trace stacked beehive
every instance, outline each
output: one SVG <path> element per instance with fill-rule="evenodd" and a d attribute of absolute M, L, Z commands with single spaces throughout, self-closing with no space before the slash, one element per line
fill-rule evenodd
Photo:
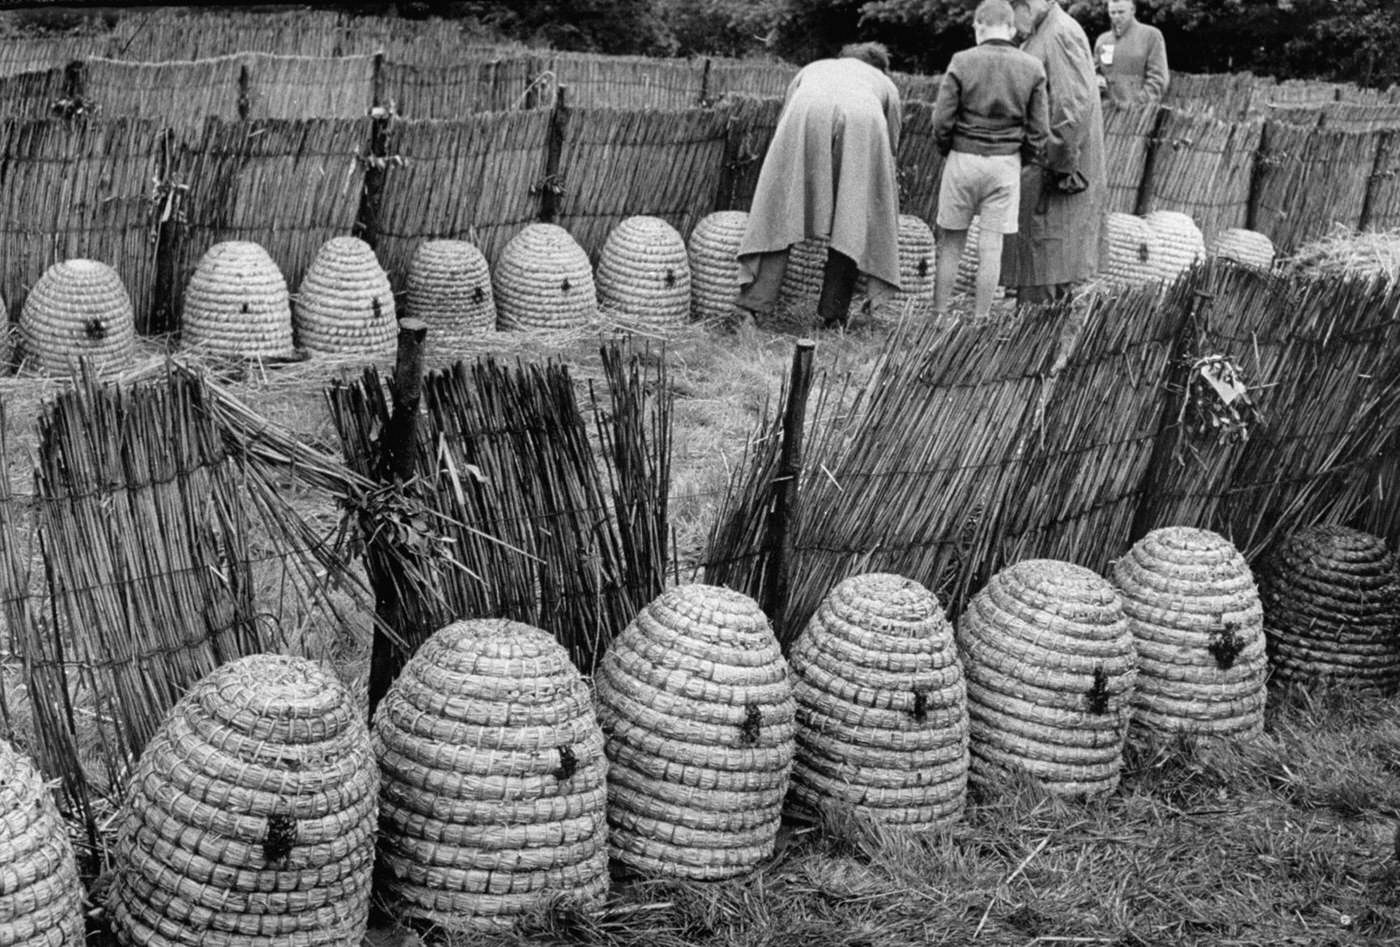
<path fill-rule="evenodd" d="M 1173 281 L 1198 261 L 1204 259 L 1206 250 L 1203 235 L 1190 216 L 1178 211 L 1158 210 L 1147 214 L 1144 220 L 1157 236 L 1158 250 L 1158 276 L 1167 282 Z"/>
<path fill-rule="evenodd" d="M 117 272 L 105 263 L 84 259 L 72 259 L 51 265 L 30 290 L 23 305 L 19 324 L 22 358 L 45 373 L 68 374 L 76 370 L 79 358 L 87 358 L 99 373 L 119 372 L 131 366 L 135 352 L 135 328 L 132 302 Z"/>
<path fill-rule="evenodd" d="M 795 708 L 786 664 L 767 619 L 752 599 L 727 589 L 703 585 L 672 587 L 646 606 L 610 646 L 595 676 L 599 720 L 605 734 L 608 759 L 609 842 L 613 857 L 624 867 L 648 874 L 704 879 L 727 878 L 748 871 L 773 852 L 793 754 Z"/>
<path fill-rule="evenodd" d="M 334 237 L 321 246 L 303 278 L 294 305 L 294 326 L 298 343 L 310 352 L 334 355 L 351 355 L 381 353 L 393 350 L 397 339 L 395 304 L 388 278 L 368 244 L 355 237 Z"/>
<path fill-rule="evenodd" d="M 84 941 L 83 893 L 67 831 L 48 788 L 30 760 L 0 739 L 0 944 L 12 947 L 81 947 Z"/>
<path fill-rule="evenodd" d="M 493 276 L 498 314 L 498 326 L 503 330 L 566 330 L 583 326 L 596 316 L 597 300 L 593 271 L 586 253 L 566 230 L 554 224 L 537 223 L 529 225 L 509 241 L 502 252 Z"/>
<path fill-rule="evenodd" d="M 1160 277 L 1161 244 L 1156 232 L 1141 216 L 1111 211 L 1105 221 L 1107 250 L 1103 270 L 1108 280 L 1120 286 L 1138 286 L 1146 284 Z"/>
<path fill-rule="evenodd" d="M 739 291 L 738 249 L 747 225 L 748 213 L 741 211 L 718 211 L 708 215 L 698 222 L 691 234 L 688 249 L 691 278 L 693 318 L 697 320 L 725 319 L 736 313 L 735 301 Z"/>
<path fill-rule="evenodd" d="M 965 686 L 951 628 L 936 597 L 919 583 L 891 574 L 866 574 L 843 580 L 825 597 L 790 652 L 798 721 L 792 797 L 811 809 L 837 802 L 882 820 L 916 826 L 928 826 L 957 818 L 964 807 L 968 764 L 968 731 Z"/>
<path fill-rule="evenodd" d="M 376 710 L 373 740 L 382 771 L 380 857 L 384 892 L 399 915 L 449 930 L 504 925 L 557 897 L 588 904 L 607 893 L 605 756 L 589 690 L 562 647 L 545 631 L 508 620 L 483 619 L 455 622 L 432 635 L 409 661 Z"/>
<path fill-rule="evenodd" d="M 203 255 L 185 290 L 181 320 L 181 342 L 183 346 L 216 355 L 253 358 L 287 356 L 293 352 L 293 332 L 290 300 L 285 280 L 275 263 L 259 244 L 243 241 L 225 241 L 213 245 Z"/>
<path fill-rule="evenodd" d="M 600 253 L 596 276 L 599 304 L 610 309 L 625 321 L 650 329 L 663 331 L 685 324 L 689 316 L 691 295 L 690 268 L 685 243 L 678 232 L 664 220 L 649 216 L 633 216 L 622 221 L 609 235 Z"/>
<path fill-rule="evenodd" d="M 1231 228 L 1220 231 L 1211 248 L 1211 255 L 1257 269 L 1266 270 L 1271 269 L 1275 255 L 1275 248 L 1269 237 L 1256 231 L 1240 228 Z"/>
<path fill-rule="evenodd" d="M 497 317 L 494 295 L 487 261 L 479 249 L 469 242 L 461 240 L 429 240 L 419 245 L 411 261 L 407 283 L 407 313 L 427 324 L 430 339 L 451 349 L 495 330 Z"/>

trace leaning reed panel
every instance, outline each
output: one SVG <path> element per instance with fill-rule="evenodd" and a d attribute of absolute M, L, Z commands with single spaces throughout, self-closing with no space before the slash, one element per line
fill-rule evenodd
<path fill-rule="evenodd" d="M 249 118 L 316 119 L 355 118 L 365 116 L 373 103 L 374 56 L 370 55 L 330 58 L 302 56 L 284 56 L 253 53 L 245 56 L 248 78 Z"/>
<path fill-rule="evenodd" d="M 1155 103 L 1128 108 L 1108 107 L 1104 108 L 1104 137 L 1109 199 L 1107 211 L 1129 214 L 1136 214 L 1140 195 L 1143 189 L 1150 145 L 1150 138 L 1157 123 L 1160 109 Z"/>
<path fill-rule="evenodd" d="M 151 17 L 126 17 L 118 20 L 114 29 L 111 57 L 137 61 L 187 60 L 231 55 L 260 50 L 286 55 L 330 57 L 343 54 L 345 16 L 328 11 L 300 10 L 290 12 L 251 11 L 227 9 L 220 11 L 201 11 Z"/>
<path fill-rule="evenodd" d="M 14 120 L 40 119 L 52 116 L 55 107 L 63 97 L 65 84 L 65 69 L 56 67 L 6 75 L 0 73 L 0 113 Z"/>
<path fill-rule="evenodd" d="M 905 102 L 902 109 L 903 115 L 899 152 L 897 156 L 897 172 L 899 187 L 899 210 L 933 222 L 937 217 L 938 194 L 944 160 L 944 156 L 940 153 L 933 136 L 933 106 L 926 102 Z"/>
<path fill-rule="evenodd" d="M 1227 121 L 1242 120 L 1251 114 L 1254 95 L 1261 80 L 1249 73 L 1199 74 L 1172 72 L 1167 90 L 1160 105 L 1185 113 L 1208 114 Z"/>
<path fill-rule="evenodd" d="M 85 64 L 85 99 L 94 102 L 104 115 L 127 115 L 154 120 L 165 126 L 198 128 L 208 116 L 237 120 L 238 115 L 242 61 L 239 56 L 188 62 L 137 63 L 105 59 L 90 59 Z"/>
<path fill-rule="evenodd" d="M 725 97 L 722 102 L 729 110 L 730 118 L 721 175 L 715 201 L 715 210 L 747 210 L 751 204 L 764 157 L 775 130 L 782 104 L 781 98 L 760 98 L 742 94 L 732 94 Z"/>
<path fill-rule="evenodd" d="M 539 197 L 535 190 L 543 175 L 550 114 L 542 110 L 477 115 L 453 122 L 407 121 L 394 123 L 391 149 L 405 160 L 403 164 L 390 166 L 382 194 L 380 233 L 376 248 L 392 279 L 403 280 L 419 242 L 432 239 L 465 239 L 475 244 L 493 265 L 510 237 L 537 218 Z"/>
<path fill-rule="evenodd" d="M 531 56 L 500 57 L 473 57 L 437 66 L 415 65 L 385 61 L 380 69 L 384 100 L 392 103 L 397 114 L 407 119 L 461 120 L 480 112 L 501 111 L 523 107 L 537 61 Z"/>
<path fill-rule="evenodd" d="M 554 74 L 557 84 L 568 87 L 568 103 L 586 108 L 648 109 L 687 109 L 701 104 L 704 79 L 704 60 L 662 59 L 638 56 L 623 56 L 560 52 L 553 54 L 547 66 Z"/>
<path fill-rule="evenodd" d="M 1381 132 L 1376 161 L 1375 172 L 1371 175 L 1366 201 L 1366 210 L 1360 227 L 1373 230 L 1391 230 L 1400 228 L 1400 129 Z"/>
<path fill-rule="evenodd" d="M 8 37 L 0 45 L 0 77 L 4 77 L 56 68 L 61 70 L 70 63 L 90 57 L 107 55 L 111 39 L 105 34 L 73 34 L 57 36 L 34 36 Z"/>
<path fill-rule="evenodd" d="M 1226 122 L 1206 115 L 1193 115 L 1170 110 L 1163 115 L 1151 145 L 1150 171 L 1143 186 L 1143 212 L 1174 209 L 1191 215 L 1209 242 L 1221 230 L 1246 226 L 1249 214 L 1251 181 L 1262 132 L 1262 123 L 1251 121 Z"/>
<path fill-rule="evenodd" d="M 775 97 L 782 99 L 799 68 L 786 62 L 743 59 L 712 58 L 708 90 L 709 97 L 713 100 L 728 94 L 734 94 L 757 97 Z"/>
<path fill-rule="evenodd" d="M 1289 252 L 1332 229 L 1334 223 L 1356 228 L 1364 211 L 1367 187 L 1374 171 L 1381 133 L 1307 129 L 1267 122 L 1259 155 L 1260 171 L 1251 205 L 1248 226 L 1269 236 L 1281 252 Z"/>
<path fill-rule="evenodd" d="M 214 244 L 227 240 L 244 240 L 260 244 L 277 264 L 289 286 L 297 286 L 318 249 L 330 238 L 350 233 L 356 220 L 364 174 L 360 153 L 369 136 L 369 120 L 318 119 L 299 121 L 267 120 L 247 122 L 209 119 L 201 135 L 186 146 L 187 173 L 191 188 L 184 206 L 187 220 L 176 248 L 176 287 L 183 287 L 203 254 Z"/>
<path fill-rule="evenodd" d="M 0 188 L 0 258 L 0 295 L 17 318 L 26 292 L 51 264 L 70 258 L 91 258 L 115 267 L 132 299 L 138 329 L 151 309 L 155 279 L 155 257 L 151 234 L 151 182 L 154 176 L 159 145 L 158 127 L 144 120 L 122 119 L 76 123 L 49 121 L 11 122 L 0 128 L 6 171 L 4 188 Z"/>
<path fill-rule="evenodd" d="M 888 74 L 899 93 L 902 103 L 917 102 L 932 103 L 936 100 L 941 77 L 940 73 L 931 75 L 892 72 Z"/>
<path fill-rule="evenodd" d="M 1350 131 L 1376 131 L 1400 129 L 1400 105 L 1389 103 L 1338 102 L 1324 106 L 1322 110 L 1322 126 L 1327 129 Z"/>
<path fill-rule="evenodd" d="M 1276 108 L 1319 108 L 1328 103 L 1337 101 L 1342 85 L 1337 83 L 1324 82 L 1306 79 L 1288 79 L 1280 81 L 1266 89 L 1265 102 Z"/>
<path fill-rule="evenodd" d="M 571 233 L 591 256 L 596 256 L 611 229 L 628 216 L 645 215 L 663 218 L 683 234 L 688 234 L 700 217 L 709 212 L 720 181 L 728 127 L 728 109 L 688 109 L 679 111 L 580 109 L 571 113 L 560 159 L 563 187 L 558 223 Z"/>

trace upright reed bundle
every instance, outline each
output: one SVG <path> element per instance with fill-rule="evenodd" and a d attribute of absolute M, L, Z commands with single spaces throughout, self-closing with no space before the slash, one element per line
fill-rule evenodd
<path fill-rule="evenodd" d="M 1109 211 L 1132 215 L 1137 212 L 1151 145 L 1151 135 L 1159 120 L 1159 106 L 1153 103 L 1125 108 L 1105 107 L 1103 118 L 1105 153 L 1105 163 L 1108 175 Z"/>
<path fill-rule="evenodd" d="M 640 215 L 627 218 L 610 233 L 599 256 L 596 276 L 599 304 L 612 310 L 625 321 L 643 328 L 663 331 L 684 324 L 689 318 L 691 292 L 689 263 L 685 242 L 674 228 L 660 218 Z"/>
<path fill-rule="evenodd" d="M 1192 216 L 1208 239 L 1225 228 L 1246 226 L 1249 220 L 1251 188 L 1262 131 L 1261 123 L 1206 114 L 1188 114 L 1167 109 L 1158 125 L 1150 162 L 1150 172 L 1143 184 L 1143 211 L 1176 210 Z"/>
<path fill-rule="evenodd" d="M 117 272 L 105 263 L 84 259 L 74 259 L 57 263 L 47 269 L 25 299 L 19 324 L 23 356 L 42 371 L 55 374 L 74 374 L 80 357 L 88 359 L 100 373 L 118 372 L 129 367 L 135 352 L 135 326 L 131 300 Z"/>
<path fill-rule="evenodd" d="M 31 761 L 0 738 L 0 944 L 17 947 L 80 947 L 84 942 L 83 892 L 67 831 L 50 791 Z"/>

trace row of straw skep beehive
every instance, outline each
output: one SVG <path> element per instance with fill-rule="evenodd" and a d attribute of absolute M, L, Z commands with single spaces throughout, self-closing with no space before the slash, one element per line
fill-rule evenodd
<path fill-rule="evenodd" d="M 1230 541 L 1207 530 L 1176 526 L 1150 532 L 1113 565 L 1107 578 L 1068 562 L 1035 558 L 1005 568 L 974 596 L 954 631 L 935 596 L 912 578 L 877 573 L 849 577 L 832 588 L 786 657 L 758 603 L 735 591 L 708 585 L 673 586 L 641 610 L 609 648 L 590 686 L 553 636 L 504 618 L 457 621 L 433 634 L 406 663 L 367 727 L 356 702 L 332 674 L 301 658 L 259 654 L 224 664 L 195 685 L 168 714 L 134 769 L 120 813 L 106 914 L 123 944 L 359 943 L 374 889 L 407 922 L 461 930 L 503 926 L 559 898 L 584 908 L 601 904 L 609 889 L 609 862 L 625 873 L 707 880 L 744 874 L 774 854 L 781 812 L 850 811 L 915 830 L 960 819 L 969 782 L 993 787 L 1020 771 L 1059 795 L 1098 796 L 1116 789 L 1129 732 L 1245 741 L 1263 732 L 1268 664 L 1279 679 L 1392 691 L 1400 678 L 1400 577 L 1385 541 L 1345 527 L 1319 526 L 1294 533 L 1261 563 L 1259 581 Z M 48 791 L 26 759 L 0 746 L 0 943 L 78 944 L 82 934 L 81 897 L 71 851 Z"/>

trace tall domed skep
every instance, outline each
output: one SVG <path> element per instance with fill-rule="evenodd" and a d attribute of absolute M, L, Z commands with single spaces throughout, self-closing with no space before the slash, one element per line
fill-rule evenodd
<path fill-rule="evenodd" d="M 691 295 L 690 270 L 686 246 L 679 233 L 662 218 L 638 215 L 625 219 L 610 233 L 600 253 L 596 276 L 599 305 L 614 311 L 626 321 L 659 330 L 671 329 L 686 323 L 689 317 Z"/>
<path fill-rule="evenodd" d="M 296 339 L 299 345 L 313 353 L 336 355 L 363 355 L 393 352 L 398 332 L 394 299 L 388 278 L 368 244 L 356 237 L 334 237 L 321 246 L 303 278 L 293 307 Z"/>
<path fill-rule="evenodd" d="M 1273 265 L 1276 253 L 1274 245 L 1268 236 L 1256 231 L 1240 228 L 1230 228 L 1220 231 L 1210 249 L 1210 254 L 1221 259 L 1229 260 L 1244 266 L 1262 270 L 1269 270 Z"/>
<path fill-rule="evenodd" d="M 0 739 L 0 944 L 22 947 L 81 947 L 85 939 L 83 892 L 66 827 L 49 790 L 31 760 Z"/>
<path fill-rule="evenodd" d="M 1159 236 L 1143 217 L 1119 212 L 1111 212 L 1105 217 L 1106 249 L 1103 271 L 1112 283 L 1129 287 L 1146 285 L 1161 277 L 1161 262 L 1162 248 Z"/>
<path fill-rule="evenodd" d="M 274 261 L 260 245 L 245 241 L 225 241 L 213 245 L 202 256 L 185 290 L 181 320 L 181 346 L 222 356 L 255 358 L 288 356 L 294 349 L 290 298 L 285 280 Z"/>
<path fill-rule="evenodd" d="M 132 366 L 135 353 L 135 322 L 130 296 L 116 271 L 108 264 L 86 259 L 71 259 L 51 265 L 30 290 L 22 307 L 19 325 L 22 357 L 47 374 L 64 375 L 75 373 L 79 358 L 88 358 L 100 374 L 120 372 Z"/>
<path fill-rule="evenodd" d="M 411 261 L 407 283 L 407 313 L 427 323 L 430 339 L 451 347 L 495 331 L 497 317 L 495 298 L 487 261 L 479 249 L 469 242 L 460 240 L 429 240 L 419 245 Z"/>
<path fill-rule="evenodd" d="M 1144 220 L 1156 235 L 1158 244 L 1158 275 L 1167 282 L 1173 281 L 1206 256 L 1206 248 L 1203 234 L 1189 215 L 1179 211 L 1159 210 L 1146 214 Z"/>
<path fill-rule="evenodd" d="M 692 317 L 696 320 L 720 320 L 736 314 L 739 289 L 739 269 L 737 254 L 748 220 L 747 212 L 730 210 L 711 213 L 699 221 L 692 232 L 687 246 L 691 275 L 692 301 Z"/>
<path fill-rule="evenodd" d="M 503 330 L 566 330 L 582 327 L 597 316 L 597 298 L 593 271 L 586 252 L 564 228 L 554 224 L 538 223 L 529 225 L 509 241 L 502 251 L 493 273 L 499 328 Z"/>

